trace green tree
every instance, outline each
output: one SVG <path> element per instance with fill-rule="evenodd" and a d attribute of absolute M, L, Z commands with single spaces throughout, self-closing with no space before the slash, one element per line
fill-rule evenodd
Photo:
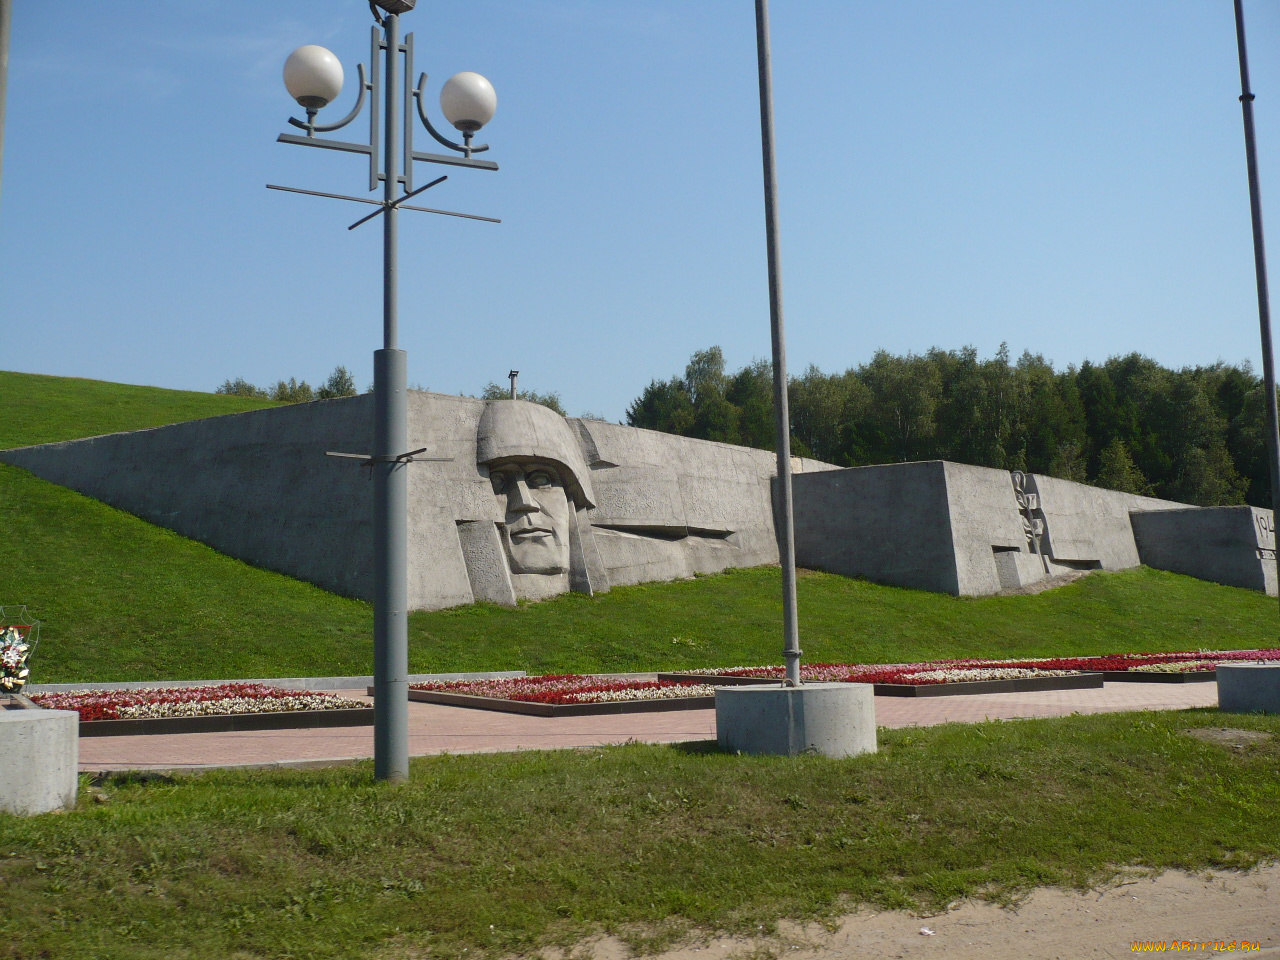
<path fill-rule="evenodd" d="M 626 412 L 626 421 L 628 425 L 680 435 L 690 435 L 694 420 L 694 410 L 692 400 L 682 380 L 675 378 L 667 381 L 652 380 L 640 397 L 630 404 Z"/>
<path fill-rule="evenodd" d="M 1044 472 L 1051 476 L 1080 483 L 1087 483 L 1087 463 L 1082 446 L 1074 441 L 1063 441 L 1058 447 Z"/>
<path fill-rule="evenodd" d="M 1094 482 L 1098 486 L 1122 492 L 1150 496 L 1153 492 L 1149 484 L 1133 461 L 1126 446 L 1122 440 L 1115 438 L 1103 451 L 1100 457 L 1101 468 Z"/>
<path fill-rule="evenodd" d="M 1171 492 L 1174 497 L 1182 502 L 1205 506 L 1243 504 L 1247 482 L 1237 475 L 1224 444 L 1216 443 L 1205 448 L 1197 447 L 1189 448 L 1180 460 L 1178 473 Z"/>
<path fill-rule="evenodd" d="M 974 347 L 967 346 L 958 351 L 931 350 L 928 355 L 937 370 L 942 385 L 936 417 L 936 452 L 941 458 L 965 463 L 985 464 L 991 456 L 987 439 L 989 426 L 984 422 L 983 413 L 987 406 L 988 385 Z"/>
<path fill-rule="evenodd" d="M 318 389 L 317 394 L 318 399 L 328 399 L 353 396 L 357 395 L 357 390 L 351 373 L 343 366 L 337 366 L 324 384 Z"/>
<path fill-rule="evenodd" d="M 278 380 L 271 392 L 271 399 L 282 402 L 289 403 L 309 402 L 316 399 L 313 389 L 305 380 L 299 382 L 293 378 L 288 381 Z"/>
<path fill-rule="evenodd" d="M 215 390 L 215 394 L 266 399 L 270 397 L 267 392 L 239 377 L 233 380 L 229 379 Z"/>
<path fill-rule="evenodd" d="M 758 359 L 732 377 L 727 386 L 726 399 L 737 411 L 738 442 L 744 445 L 767 450 L 775 450 L 776 427 L 774 420 L 773 384 L 772 364 L 768 360 Z"/>
<path fill-rule="evenodd" d="M 562 416 L 567 416 L 559 394 L 555 392 L 541 393 L 530 390 L 518 390 L 516 398 L 522 400 L 546 406 Z M 485 386 L 482 392 L 481 399 L 489 400 L 510 399 L 510 393 L 509 386 L 502 386 L 492 381 Z"/>
<path fill-rule="evenodd" d="M 728 382 L 725 375 L 723 354 L 719 346 L 713 346 L 706 350 L 695 352 L 686 366 L 684 384 L 693 405 L 694 419 L 688 435 L 701 439 L 732 443 L 738 443 L 738 410 L 726 397 Z"/>
<path fill-rule="evenodd" d="M 1268 507 L 1272 506 L 1270 471 L 1264 384 L 1257 382 L 1244 399 L 1239 413 L 1229 426 L 1228 448 L 1239 472 L 1248 483 L 1248 502 L 1254 505 Z"/>
<path fill-rule="evenodd" d="M 870 389 L 872 396 L 867 422 L 869 447 L 880 450 L 887 460 L 907 461 L 925 458 L 931 453 L 930 444 L 936 433 L 936 413 L 942 390 L 941 378 L 936 367 L 929 358 L 912 355 L 898 358 L 882 350 L 876 352 L 871 363 L 859 369 L 859 377 Z"/>

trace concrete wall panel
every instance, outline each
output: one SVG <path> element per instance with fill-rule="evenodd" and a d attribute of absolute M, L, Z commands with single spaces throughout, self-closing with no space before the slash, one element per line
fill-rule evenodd
<path fill-rule="evenodd" d="M 1131 513 L 1185 507 L 1183 504 L 1108 490 L 1037 474 L 1033 480 L 1039 493 L 1046 523 L 1050 555 L 1056 560 L 1070 562 L 1097 562 L 1102 569 L 1115 570 L 1135 567 L 1141 563 L 1129 519 Z"/>
<path fill-rule="evenodd" d="M 294 576 L 347 596 L 371 595 L 372 510 L 368 483 L 354 460 L 325 457 L 326 450 L 366 453 L 372 433 L 372 398 L 367 396 L 269 409 L 75 441 L 4 451 L 0 458 L 252 564 Z"/>
<path fill-rule="evenodd" d="M 942 461 L 861 467 L 798 474 L 793 477 L 797 562 L 803 566 L 892 585 L 957 594 L 959 589 L 947 502 L 947 480 Z"/>
<path fill-rule="evenodd" d="M 998 593 L 1002 588 L 1000 573 L 996 565 L 995 549 L 1026 552 L 1027 545 L 1009 472 L 957 463 L 938 461 L 944 472 L 951 541 L 953 545 L 958 594 L 978 596 Z"/>
<path fill-rule="evenodd" d="M 1249 506 L 1191 507 L 1134 513 L 1132 519 L 1137 545 L 1143 564 L 1220 583 L 1276 594 L 1275 569 L 1275 537 L 1271 511 Z"/>

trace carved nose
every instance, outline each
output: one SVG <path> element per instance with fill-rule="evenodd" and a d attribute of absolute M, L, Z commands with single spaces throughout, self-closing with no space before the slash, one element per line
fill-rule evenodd
<path fill-rule="evenodd" d="M 515 513 L 537 512 L 540 508 L 530 494 L 527 484 L 523 478 L 518 478 L 508 485 L 508 511 Z"/>

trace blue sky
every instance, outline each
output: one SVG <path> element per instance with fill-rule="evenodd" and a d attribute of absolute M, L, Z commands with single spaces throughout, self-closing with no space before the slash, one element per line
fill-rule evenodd
<path fill-rule="evenodd" d="M 897 353 L 972 345 L 987 357 L 1004 341 L 1064 365 L 1138 350 L 1170 366 L 1260 360 L 1232 6 L 1229 0 L 1024 1 L 772 0 L 783 272 L 790 369 L 845 370 L 882 348 Z M 362 158 L 275 143 L 295 109 L 279 78 L 285 56 L 303 42 L 328 45 L 347 66 L 348 88 L 325 114 L 342 115 L 354 100 L 355 64 L 367 60 L 371 18 L 364 0 L 67 3 L 56 8 L 15 0 L 0 206 L 0 368 L 206 391 L 237 375 L 262 385 L 292 376 L 317 382 L 342 363 L 366 386 L 381 336 L 381 233 L 376 224 L 345 230 L 363 211 L 354 204 L 266 191 L 266 182 L 364 195 Z M 498 114 L 484 133 L 499 173 L 445 170 L 451 178 L 423 198 L 427 205 L 503 217 L 501 226 L 406 212 L 401 219 L 401 336 L 412 385 L 471 395 L 518 367 L 523 387 L 560 393 L 569 411 L 618 419 L 650 380 L 679 374 L 693 351 L 718 343 L 732 369 L 770 353 L 751 0 L 422 0 L 402 23 L 416 34 L 418 68 L 428 70 L 432 106 L 442 80 L 461 69 L 484 72 L 498 89 Z M 1265 215 L 1280 246 L 1280 7 L 1246 0 Z"/>

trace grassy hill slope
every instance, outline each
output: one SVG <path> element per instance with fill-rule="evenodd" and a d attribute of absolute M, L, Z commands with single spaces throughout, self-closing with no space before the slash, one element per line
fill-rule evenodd
<path fill-rule="evenodd" d="M 361 674 L 371 672 L 371 607 L 245 564 L 13 467 L 0 466 L 0 604 L 25 603 L 45 625 L 33 672 L 37 681 L 141 680 Z M 1263 595 L 1144 569 L 1091 577 L 1037 596 L 961 599 L 806 572 L 799 579 L 801 638 L 807 661 L 882 662 L 968 655 L 1009 656 L 1274 645 L 1277 625 L 1276 603 Z M 595 599 L 571 595 L 513 610 L 484 605 L 411 615 L 410 668 L 416 672 L 495 669 L 620 672 L 780 661 L 781 621 L 778 569 L 760 568 L 676 583 L 622 588 Z M 264 405 L 257 401 L 19 374 L 0 374 L 6 404 L 0 414 L 0 437 L 15 445 L 146 426 Z M 27 393 L 14 416 L 7 396 L 16 389 Z"/>
<path fill-rule="evenodd" d="M 148 428 L 183 421 L 279 405 L 274 401 L 120 384 L 91 380 L 0 371 L 0 449 L 101 435 L 107 433 Z"/>

